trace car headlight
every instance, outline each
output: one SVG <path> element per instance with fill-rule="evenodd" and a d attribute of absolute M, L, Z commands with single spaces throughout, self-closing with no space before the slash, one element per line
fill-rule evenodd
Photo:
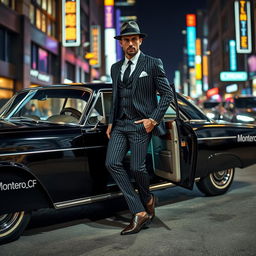
<path fill-rule="evenodd" d="M 206 113 L 206 116 L 211 119 L 214 119 L 215 115 L 214 113 Z"/>
<path fill-rule="evenodd" d="M 237 120 L 245 122 L 254 122 L 255 120 L 255 118 L 243 115 L 238 115 L 236 116 Z"/>

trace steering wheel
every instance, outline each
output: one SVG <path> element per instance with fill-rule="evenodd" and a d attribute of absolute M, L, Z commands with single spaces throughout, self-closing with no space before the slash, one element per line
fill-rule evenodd
<path fill-rule="evenodd" d="M 74 117 L 79 120 L 81 116 L 82 113 L 76 109 L 69 107 L 65 108 L 63 108 L 60 113 L 60 115 L 69 115 Z M 71 114 L 66 114 L 66 113 L 70 113 Z"/>

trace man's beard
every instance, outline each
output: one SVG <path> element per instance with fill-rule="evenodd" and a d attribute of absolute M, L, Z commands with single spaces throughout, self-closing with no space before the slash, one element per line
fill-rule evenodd
<path fill-rule="evenodd" d="M 130 56 L 135 56 L 137 53 L 139 51 L 134 48 L 130 48 L 130 49 L 134 49 L 134 52 L 129 52 L 128 49 L 129 51 L 129 47 L 126 51 L 126 54 Z"/>

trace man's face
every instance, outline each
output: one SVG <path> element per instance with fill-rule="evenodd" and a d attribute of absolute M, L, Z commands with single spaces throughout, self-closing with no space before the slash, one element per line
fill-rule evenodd
<path fill-rule="evenodd" d="M 122 36 L 121 41 L 120 39 L 120 44 L 123 49 L 124 52 L 127 58 L 131 58 L 139 51 L 140 47 L 141 44 L 143 39 L 138 36 L 140 35 L 132 35 L 130 36 Z"/>

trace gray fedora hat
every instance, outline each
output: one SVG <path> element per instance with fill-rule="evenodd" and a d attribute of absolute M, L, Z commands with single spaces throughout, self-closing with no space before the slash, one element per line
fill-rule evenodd
<path fill-rule="evenodd" d="M 144 33 L 142 33 L 141 34 L 140 29 L 138 25 L 135 21 L 127 21 L 129 22 L 125 22 L 121 27 L 121 31 L 120 35 L 115 36 L 114 38 L 118 40 L 120 40 L 122 36 L 134 35 L 138 35 L 142 38 L 144 38 L 148 35 Z"/>

